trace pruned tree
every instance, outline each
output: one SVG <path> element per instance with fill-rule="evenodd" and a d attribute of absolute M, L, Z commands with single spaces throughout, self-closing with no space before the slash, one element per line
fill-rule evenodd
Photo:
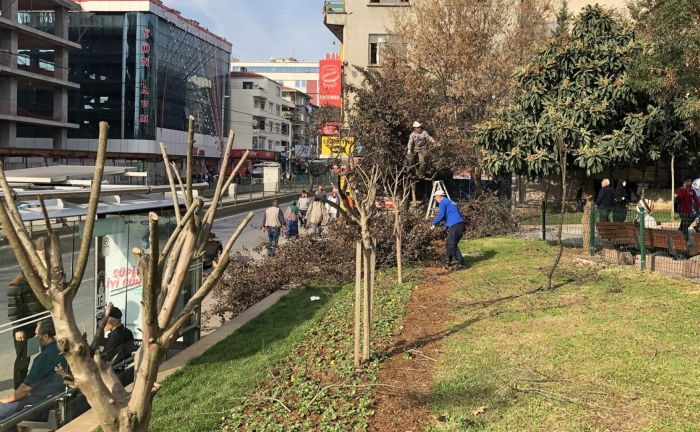
<path fill-rule="evenodd" d="M 385 191 L 391 200 L 391 210 L 394 216 L 394 233 L 396 244 L 397 282 L 403 284 L 403 251 L 402 247 L 404 231 L 402 223 L 402 214 L 406 211 L 408 200 L 415 185 L 416 179 L 408 175 L 408 166 L 394 167 L 383 172 L 381 180 Z"/>
<path fill-rule="evenodd" d="M 131 393 L 126 390 L 111 367 L 111 359 L 103 359 L 98 349 L 112 305 L 109 304 L 91 342 L 79 328 L 75 318 L 73 303 L 85 273 L 95 225 L 103 175 L 109 125 L 100 122 L 99 144 L 82 240 L 73 274 L 68 278 L 64 270 L 58 232 L 53 230 L 45 207 L 40 199 L 49 237 L 33 244 L 20 217 L 11 189 L 0 165 L 0 186 L 3 192 L 0 208 L 0 220 L 19 263 L 34 293 L 45 308 L 50 311 L 57 331 L 57 343 L 60 351 L 67 359 L 70 370 L 58 370 L 66 382 L 83 393 L 94 410 L 105 432 L 126 432 L 147 431 L 151 417 L 152 401 L 161 386 L 157 381 L 159 366 L 164 356 L 180 336 L 180 331 L 215 285 L 230 262 L 229 252 L 254 213 L 248 215 L 224 247 L 221 257 L 214 269 L 183 308 L 176 315 L 176 308 L 188 272 L 193 261 L 202 256 L 222 194 L 233 181 L 233 174 L 228 178 L 220 177 L 210 206 L 205 210 L 203 200 L 193 197 L 192 181 L 194 134 L 194 118 L 190 116 L 187 146 L 187 186 L 181 188 L 187 210 L 181 215 L 177 195 L 173 192 L 173 197 L 177 226 L 165 245 L 160 245 L 157 214 L 150 212 L 149 217 L 150 253 L 134 248 L 143 285 L 141 329 L 143 333 L 143 342 L 139 351 L 134 385 Z M 235 138 L 231 131 L 223 161 L 225 167 Z M 238 171 L 247 157 L 247 151 L 233 172 Z M 172 175 L 168 172 L 172 191 L 177 190 Z M 164 145 L 163 150 L 166 168 L 170 169 Z"/>
<path fill-rule="evenodd" d="M 511 73 L 514 68 L 527 63 L 539 44 L 544 43 L 550 34 L 549 25 L 553 15 L 552 0 L 490 0 L 476 1 L 448 0 L 411 0 L 411 8 L 397 8 L 390 27 L 395 39 L 395 52 L 410 68 L 421 72 L 425 77 L 437 103 L 436 113 L 430 119 L 420 121 L 433 127 L 436 140 L 457 146 L 463 156 L 463 167 L 471 167 L 477 195 L 481 193 L 480 153 L 474 150 L 474 126 L 486 120 L 510 100 Z"/>

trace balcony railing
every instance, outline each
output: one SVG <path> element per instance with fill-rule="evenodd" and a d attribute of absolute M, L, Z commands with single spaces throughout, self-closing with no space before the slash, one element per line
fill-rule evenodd
<path fill-rule="evenodd" d="M 324 6 L 324 9 L 325 13 L 345 13 L 345 2 L 343 1 L 335 1 L 331 2 L 326 2 Z"/>

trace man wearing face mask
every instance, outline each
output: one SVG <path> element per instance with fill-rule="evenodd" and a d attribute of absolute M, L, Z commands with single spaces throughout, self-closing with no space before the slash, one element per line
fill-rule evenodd
<path fill-rule="evenodd" d="M 29 373 L 22 384 L 12 393 L 0 399 L 0 421 L 20 412 L 29 405 L 35 405 L 50 397 L 62 393 L 66 387 L 61 376 L 54 369 L 59 366 L 68 371 L 68 365 L 65 357 L 60 354 L 55 340 L 56 332 L 52 320 L 39 322 L 36 326 L 35 333 L 39 340 L 41 352 L 34 360 Z M 8 431 L 16 431 L 16 428 L 12 428 Z M 37 419 L 42 422 L 45 419 Z"/>

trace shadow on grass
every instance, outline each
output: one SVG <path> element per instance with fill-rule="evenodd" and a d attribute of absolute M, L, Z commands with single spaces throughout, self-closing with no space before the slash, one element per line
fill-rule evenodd
<path fill-rule="evenodd" d="M 478 263 L 483 261 L 487 261 L 495 257 L 498 253 L 494 250 L 485 250 L 479 252 L 479 255 L 464 254 L 465 261 L 466 261 L 468 266 L 470 267 Z"/>
<path fill-rule="evenodd" d="M 341 286 L 331 288 L 295 289 L 269 309 L 208 350 L 199 357 L 192 360 L 164 381 L 163 388 L 154 400 L 153 418 L 149 431 L 164 431 L 195 432 L 216 430 L 223 415 L 236 405 L 268 377 L 270 367 L 284 358 L 301 342 L 317 320 L 324 316 L 331 304 L 331 300 L 341 291 Z M 322 297 L 319 301 L 310 301 L 311 296 Z"/>

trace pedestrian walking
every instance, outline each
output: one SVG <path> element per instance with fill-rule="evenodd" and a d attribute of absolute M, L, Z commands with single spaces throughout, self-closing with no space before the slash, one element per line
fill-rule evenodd
<path fill-rule="evenodd" d="M 278 244 L 280 233 L 280 231 L 286 229 L 286 225 L 282 211 L 279 207 L 279 203 L 275 200 L 272 204 L 272 206 L 265 211 L 263 221 L 263 232 L 267 232 L 269 244 L 268 249 L 268 253 L 270 257 L 274 257 L 275 255 L 274 247 Z"/>
<path fill-rule="evenodd" d="M 296 201 L 292 201 L 291 204 L 284 213 L 284 217 L 286 226 L 286 230 L 287 238 L 298 238 L 299 236 L 298 226 L 299 218 L 299 212 Z"/>
<path fill-rule="evenodd" d="M 316 194 L 321 196 L 325 197 L 326 194 L 325 193 L 324 189 L 322 185 L 318 185 Z"/>
<path fill-rule="evenodd" d="M 610 214 L 613 209 L 615 204 L 614 197 L 614 191 L 610 185 L 610 180 L 606 178 L 602 182 L 602 187 L 597 196 L 596 205 L 598 206 L 600 218 L 600 222 L 610 222 L 609 218 Z"/>
<path fill-rule="evenodd" d="M 303 189 L 301 196 L 298 200 L 298 206 L 301 226 L 306 229 L 307 219 L 307 212 L 309 207 L 310 201 L 307 192 Z"/>
<path fill-rule="evenodd" d="M 576 195 L 577 209 L 578 212 L 583 212 L 583 211 L 587 197 L 586 187 L 583 183 L 578 190 Z"/>
<path fill-rule="evenodd" d="M 321 231 L 321 224 L 323 219 L 324 211 L 322 202 L 318 199 L 314 199 L 311 203 L 307 214 L 308 218 L 308 227 L 311 228 L 313 235 L 320 235 Z"/>
<path fill-rule="evenodd" d="M 698 209 L 700 206 L 700 201 L 697 194 L 692 187 L 693 179 L 692 177 L 687 177 L 684 181 L 683 185 L 676 191 L 678 202 L 678 211 L 681 221 L 679 229 L 683 234 L 687 242 L 689 239 L 688 231 L 694 220 L 693 205 L 694 203 Z"/>
<path fill-rule="evenodd" d="M 338 216 L 338 208 L 334 207 L 328 203 L 326 203 L 326 209 L 328 217 L 328 221 L 336 220 Z M 340 199 L 338 194 L 336 190 L 332 190 L 331 195 L 327 199 L 328 201 L 339 205 Z"/>
<path fill-rule="evenodd" d="M 38 300 L 23 273 L 21 273 L 11 281 L 8 287 L 7 292 L 8 317 L 11 324 L 12 322 L 14 345 L 16 355 L 13 375 L 14 389 L 17 389 L 24 381 L 29 371 L 30 359 L 28 352 L 28 341 L 35 336 L 34 331 L 36 324 L 31 318 L 35 318 L 46 310 Z"/>
<path fill-rule="evenodd" d="M 464 234 L 465 225 L 459 209 L 456 204 L 446 197 L 443 191 L 439 190 L 432 195 L 438 204 L 439 210 L 437 215 L 432 222 L 432 230 L 441 222 L 443 221 L 448 232 L 448 237 L 446 243 L 446 255 L 444 268 L 451 268 L 452 257 L 458 262 L 452 270 L 459 270 L 466 269 L 466 263 L 459 249 L 458 245 Z"/>

